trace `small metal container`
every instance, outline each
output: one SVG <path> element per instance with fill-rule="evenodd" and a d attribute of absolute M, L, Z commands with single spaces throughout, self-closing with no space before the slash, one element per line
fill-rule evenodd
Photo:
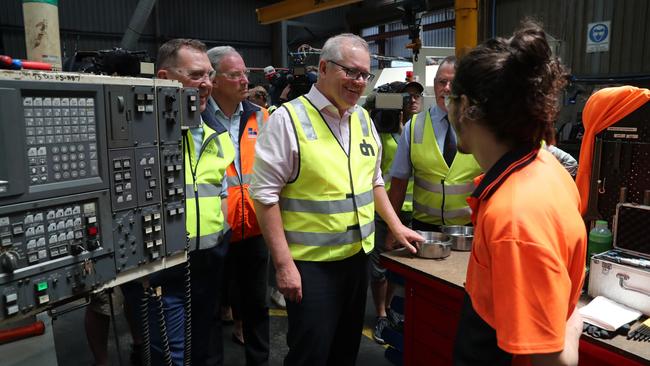
<path fill-rule="evenodd" d="M 417 255 L 422 258 L 441 259 L 450 255 L 451 251 L 451 239 L 449 235 L 438 232 L 416 231 L 419 234 L 426 240 L 424 242 L 416 243 L 414 244 L 417 249 Z"/>
<path fill-rule="evenodd" d="M 474 228 L 470 226 L 452 225 L 447 226 L 442 226 L 441 228 L 442 232 L 450 236 L 452 245 L 451 248 L 458 251 L 471 251 L 473 239 Z"/>

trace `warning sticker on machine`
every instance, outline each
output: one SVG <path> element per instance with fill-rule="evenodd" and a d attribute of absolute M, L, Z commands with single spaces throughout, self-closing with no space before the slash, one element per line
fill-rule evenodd
<path fill-rule="evenodd" d="M 624 134 L 614 134 L 613 136 L 614 138 L 631 139 L 638 139 L 639 137 L 639 135 L 637 134 L 626 134 L 622 133 Z"/>
<path fill-rule="evenodd" d="M 609 127 L 608 126 L 607 131 L 613 131 L 630 132 L 637 132 L 637 127 Z"/>

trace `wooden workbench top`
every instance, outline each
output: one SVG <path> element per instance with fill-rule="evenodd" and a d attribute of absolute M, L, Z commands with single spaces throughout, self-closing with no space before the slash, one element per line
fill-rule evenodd
<path fill-rule="evenodd" d="M 422 276 L 445 283 L 451 286 L 463 289 L 466 276 L 467 264 L 470 256 L 470 252 L 461 252 L 453 251 L 449 257 L 439 260 L 419 258 L 403 249 L 393 251 L 382 254 L 383 259 L 394 263 L 402 267 L 406 270 L 415 271 Z M 610 340 L 603 340 L 594 338 L 583 334 L 583 338 L 588 341 L 602 346 L 616 352 L 630 357 L 635 360 L 650 364 L 650 344 L 647 342 L 640 342 L 627 340 L 624 336 L 617 336 Z M 585 295 L 580 300 L 580 306 L 586 305 L 591 299 Z"/>

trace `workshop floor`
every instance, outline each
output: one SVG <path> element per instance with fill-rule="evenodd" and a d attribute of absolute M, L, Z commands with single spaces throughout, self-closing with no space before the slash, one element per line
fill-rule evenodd
<path fill-rule="evenodd" d="M 78 309 L 57 318 L 53 324 L 58 363 L 60 365 L 92 365 L 94 361 L 86 340 L 83 323 L 85 309 Z M 370 292 L 368 292 L 365 321 L 365 327 L 357 362 L 358 366 L 388 366 L 392 364 L 384 356 L 384 348 L 373 341 L 371 335 L 375 319 Z M 287 323 L 286 312 L 273 307 L 270 311 L 271 315 L 271 343 L 270 366 L 280 366 L 287 351 L 286 340 Z M 224 366 L 245 366 L 244 348 L 231 340 L 232 324 L 223 328 L 224 348 Z M 117 316 L 117 328 L 119 337 L 121 361 L 122 366 L 129 366 L 130 338 L 127 326 L 123 316 Z M 119 366 L 120 362 L 112 331 L 109 338 L 109 352 L 111 359 L 111 365 Z"/>

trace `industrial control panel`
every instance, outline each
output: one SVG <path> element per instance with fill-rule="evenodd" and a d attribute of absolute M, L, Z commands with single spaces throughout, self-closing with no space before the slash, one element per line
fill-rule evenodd
<path fill-rule="evenodd" d="M 200 121 L 197 89 L 182 89 L 181 84 L 172 81 L 65 73 L 50 73 L 27 71 L 0 71 L 0 321 L 44 310 L 58 302 L 77 297 L 103 286 L 131 270 L 145 275 L 148 268 L 161 268 L 159 261 L 186 250 L 184 174 L 181 142 L 183 124 L 194 125 Z"/>

